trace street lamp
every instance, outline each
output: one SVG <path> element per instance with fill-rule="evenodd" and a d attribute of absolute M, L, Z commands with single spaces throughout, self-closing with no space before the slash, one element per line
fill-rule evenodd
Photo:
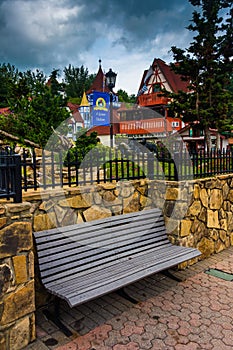
<path fill-rule="evenodd" d="M 113 110 L 112 106 L 113 98 L 113 91 L 112 91 L 115 86 L 116 79 L 117 73 L 113 72 L 111 68 L 110 68 L 108 72 L 105 74 L 106 80 L 106 84 L 110 91 L 109 93 L 110 97 L 110 145 L 112 149 L 113 147 Z"/>

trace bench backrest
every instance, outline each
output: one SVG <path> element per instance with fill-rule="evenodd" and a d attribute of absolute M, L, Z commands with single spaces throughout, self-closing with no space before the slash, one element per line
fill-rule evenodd
<path fill-rule="evenodd" d="M 102 265 L 111 265 L 114 260 L 119 259 L 129 261 L 129 258 L 135 254 L 145 253 L 146 250 L 153 247 L 171 244 L 167 236 L 163 217 L 159 209 L 156 208 L 148 210 L 144 210 L 139 212 L 115 216 L 104 219 L 63 227 L 52 229 L 46 231 L 34 232 L 35 237 L 40 268 L 41 277 L 44 284 L 60 280 L 60 278 L 69 279 L 71 275 L 78 272 L 81 276 L 87 274 L 89 270 L 101 270 Z"/>

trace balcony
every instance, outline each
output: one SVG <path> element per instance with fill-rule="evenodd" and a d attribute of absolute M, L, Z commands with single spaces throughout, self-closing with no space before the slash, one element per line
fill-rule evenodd
<path fill-rule="evenodd" d="M 161 96 L 161 92 L 155 92 L 157 93 L 145 94 L 141 95 L 138 97 L 139 103 L 140 106 L 149 107 L 149 106 L 160 105 L 167 105 L 167 104 L 170 99 L 166 97 Z"/>

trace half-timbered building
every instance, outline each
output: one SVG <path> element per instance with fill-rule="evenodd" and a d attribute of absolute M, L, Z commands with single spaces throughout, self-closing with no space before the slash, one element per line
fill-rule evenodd
<path fill-rule="evenodd" d="M 131 108 L 122 109 L 119 111 L 120 117 L 120 133 L 136 138 L 148 138 L 165 137 L 170 134 L 180 130 L 183 126 L 181 120 L 173 116 L 169 109 L 170 98 L 164 95 L 164 91 L 175 93 L 180 90 L 188 93 L 187 82 L 182 81 L 181 77 L 173 72 L 170 66 L 160 59 L 155 58 L 149 69 L 144 71 L 139 88 L 137 98 L 137 105 Z"/>

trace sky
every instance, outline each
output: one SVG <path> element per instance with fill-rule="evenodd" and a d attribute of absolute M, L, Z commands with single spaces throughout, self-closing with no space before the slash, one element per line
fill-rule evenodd
<path fill-rule="evenodd" d="M 137 94 L 144 70 L 149 68 L 155 58 L 159 58 L 168 63 L 172 61 L 171 46 L 176 46 L 182 48 L 188 47 L 192 39 L 191 34 L 186 28 L 189 24 L 194 10 L 188 0 L 96 0 L 92 1 L 76 0 L 0 0 L 0 63 L 10 63 L 21 71 L 41 69 L 48 77 L 53 69 L 60 69 L 61 77 L 63 69 L 70 64 L 75 67 L 83 65 L 88 69 L 89 73 L 97 73 L 100 59 L 103 71 L 107 72 L 110 68 L 117 73 L 117 77 L 115 90 L 122 89 L 129 94 Z"/>

